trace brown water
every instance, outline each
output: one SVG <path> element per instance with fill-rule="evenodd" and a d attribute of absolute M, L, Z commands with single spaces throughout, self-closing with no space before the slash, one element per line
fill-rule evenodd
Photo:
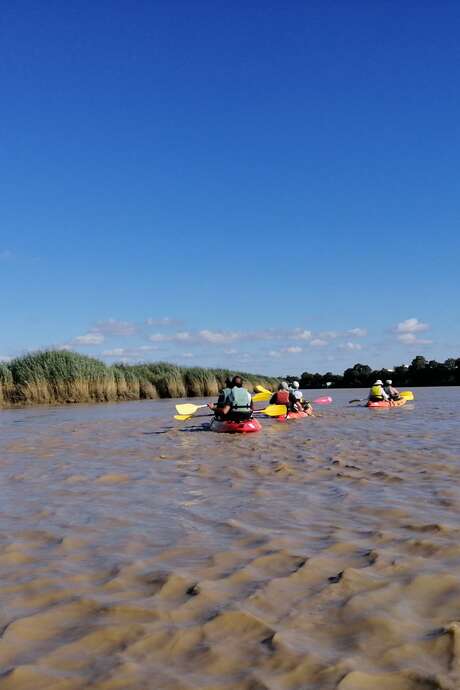
<path fill-rule="evenodd" d="M 0 690 L 330 690 L 453 690 L 460 687 L 460 388 L 416 390 L 417 401 L 400 409 L 370 410 L 345 404 L 357 391 L 333 391 L 334 405 L 317 409 L 317 417 L 283 424 L 265 419 L 263 433 L 243 437 L 205 432 L 198 421 L 180 425 L 171 421 L 175 401 L 4 411 L 0 413 Z"/>

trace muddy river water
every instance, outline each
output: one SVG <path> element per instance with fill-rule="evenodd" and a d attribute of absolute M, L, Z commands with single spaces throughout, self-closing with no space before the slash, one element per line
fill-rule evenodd
<path fill-rule="evenodd" d="M 266 419 L 262 433 L 244 436 L 208 433 L 202 419 L 181 424 L 172 421 L 175 401 L 171 401 L 0 411 L 0 690 L 457 690 L 460 686 L 460 388 L 416 390 L 416 402 L 394 410 L 371 410 L 346 404 L 361 391 L 333 391 L 334 405 L 317 408 L 317 417 L 282 424 Z"/>

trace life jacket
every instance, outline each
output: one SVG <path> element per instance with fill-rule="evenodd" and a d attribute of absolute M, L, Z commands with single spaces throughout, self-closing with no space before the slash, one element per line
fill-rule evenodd
<path fill-rule="evenodd" d="M 217 404 L 221 407 L 222 407 L 229 403 L 229 401 L 232 389 L 227 387 L 226 387 L 221 390 L 221 391 L 219 395 L 218 402 Z"/>
<path fill-rule="evenodd" d="M 276 404 L 284 405 L 288 406 L 290 401 L 290 396 L 289 391 L 285 390 L 281 390 L 276 393 Z"/>
<path fill-rule="evenodd" d="M 228 401 L 232 406 L 232 410 L 236 412 L 246 412 L 250 411 L 251 407 L 251 396 L 249 392 L 244 388 L 235 386 L 231 390 Z"/>
<path fill-rule="evenodd" d="M 383 400 L 384 398 L 382 386 L 378 385 L 374 385 L 371 389 L 370 393 L 373 399 L 378 400 Z"/>

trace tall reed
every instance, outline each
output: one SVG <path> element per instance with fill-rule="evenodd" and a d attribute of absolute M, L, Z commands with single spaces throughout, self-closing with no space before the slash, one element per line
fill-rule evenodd
<path fill-rule="evenodd" d="M 120 363 L 109 366 L 95 358 L 68 351 L 56 350 L 47 350 L 33 353 L 17 358 L 8 363 L 0 363 L 0 406 L 19 404 L 49 404 L 83 402 L 105 402 L 109 401 L 201 396 L 215 396 L 224 384 L 226 377 L 232 377 L 236 372 L 224 369 L 208 369 L 197 367 L 182 367 L 165 362 L 146 363 L 133 365 Z M 250 374 L 242 374 L 249 389 L 258 383 L 268 388 L 276 386 L 278 379 Z"/>

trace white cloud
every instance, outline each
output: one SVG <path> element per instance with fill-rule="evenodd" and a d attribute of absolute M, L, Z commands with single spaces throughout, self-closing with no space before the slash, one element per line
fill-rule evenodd
<path fill-rule="evenodd" d="M 143 346 L 131 348 L 116 347 L 109 350 L 105 350 L 102 352 L 102 356 L 109 357 L 120 357 L 126 359 L 137 359 L 141 358 L 150 353 L 160 349 L 154 346 L 145 345 Z"/>
<path fill-rule="evenodd" d="M 153 342 L 184 342 L 193 341 L 194 337 L 190 332 L 184 331 L 182 332 L 178 332 L 174 334 L 170 335 L 162 334 L 159 333 L 150 335 L 149 340 Z"/>
<path fill-rule="evenodd" d="M 394 329 L 396 333 L 407 334 L 411 334 L 428 330 L 429 329 L 429 325 L 425 323 L 421 322 L 416 318 L 410 318 L 406 320 L 399 323 Z"/>
<path fill-rule="evenodd" d="M 314 338 L 316 339 L 311 340 L 310 345 L 314 347 L 323 347 L 329 344 L 328 343 L 326 340 L 319 338 Z"/>
<path fill-rule="evenodd" d="M 185 358 L 193 358 L 195 356 L 194 353 L 190 352 L 183 352 L 181 356 Z"/>
<path fill-rule="evenodd" d="M 327 338 L 330 339 L 334 339 L 338 337 L 339 335 L 339 333 L 335 331 L 331 330 L 332 331 L 324 331 L 319 333 L 320 340 L 321 339 Z"/>
<path fill-rule="evenodd" d="M 276 350 L 272 350 L 268 352 L 269 356 L 275 358 L 279 358 L 281 355 L 280 351 Z"/>
<path fill-rule="evenodd" d="M 98 345 L 104 342 L 105 338 L 103 334 L 96 332 L 89 332 L 83 335 L 75 337 L 71 342 L 70 345 L 84 346 L 93 345 Z"/>
<path fill-rule="evenodd" d="M 407 345 L 430 344 L 432 343 L 432 340 L 427 339 L 419 338 L 413 333 L 403 333 L 397 336 L 397 339 L 402 343 Z"/>
<path fill-rule="evenodd" d="M 308 330 L 302 329 L 294 329 L 294 330 L 290 337 L 293 339 L 298 340 L 307 340 L 305 341 L 311 340 L 312 336 L 312 332 Z"/>
<path fill-rule="evenodd" d="M 205 330 L 201 330 L 198 334 L 198 338 L 203 341 L 211 343 L 218 344 L 232 342 L 239 339 L 243 337 L 241 333 L 237 332 L 215 331 Z"/>
<path fill-rule="evenodd" d="M 149 326 L 180 326 L 183 322 L 179 320 L 168 317 L 164 317 L 156 319 L 152 318 L 147 318 L 144 323 Z"/>
<path fill-rule="evenodd" d="M 349 341 L 349 342 L 344 343 L 339 345 L 340 348 L 352 351 L 357 351 L 362 349 L 362 345 L 358 343 L 354 343 Z"/>
<path fill-rule="evenodd" d="M 299 353 L 303 351 L 303 348 L 298 346 L 292 346 L 284 348 L 280 351 L 287 353 L 293 354 L 295 353 Z"/>
<path fill-rule="evenodd" d="M 113 336 L 129 336 L 134 334 L 138 331 L 138 327 L 135 323 L 127 321 L 123 321 L 112 318 L 108 319 L 108 320 L 97 322 L 91 332 L 104 333 L 102 334 Z"/>
<path fill-rule="evenodd" d="M 363 328 L 354 328 L 349 330 L 348 329 L 347 333 L 349 336 L 360 337 L 365 337 L 367 334 L 367 330 Z"/>

